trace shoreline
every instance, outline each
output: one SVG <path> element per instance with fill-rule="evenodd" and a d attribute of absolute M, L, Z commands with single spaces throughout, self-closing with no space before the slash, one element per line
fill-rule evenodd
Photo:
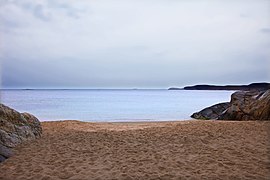
<path fill-rule="evenodd" d="M 14 149 L 15 155 L 0 164 L 0 179 L 84 179 L 179 179 L 233 179 L 268 179 L 270 176 L 270 148 L 269 137 L 270 121 L 232 121 L 198 120 L 155 122 L 101 122 L 97 123 L 72 120 L 65 120 L 63 121 L 53 121 L 41 122 L 43 129 L 43 134 L 41 138 L 36 140 L 23 143 Z"/>

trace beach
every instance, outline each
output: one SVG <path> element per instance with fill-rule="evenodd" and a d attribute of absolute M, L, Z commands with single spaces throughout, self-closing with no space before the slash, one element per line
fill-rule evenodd
<path fill-rule="evenodd" d="M 218 121 L 186 120 L 188 121 L 154 122 L 102 123 L 95 123 L 75 121 L 62 121 L 42 122 L 43 133 L 42 137 L 36 140 L 26 142 L 18 146 L 14 150 L 15 155 L 0 164 L 0 179 L 6 180 L 27 179 L 39 180 L 60 179 L 87 180 L 85 179 L 270 179 L 270 146 L 269 139 L 270 121 Z"/>

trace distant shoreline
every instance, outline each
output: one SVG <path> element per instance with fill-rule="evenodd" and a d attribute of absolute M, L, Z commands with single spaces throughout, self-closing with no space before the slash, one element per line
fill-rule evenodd
<path fill-rule="evenodd" d="M 181 87 L 158 88 L 112 88 L 0 88 L 0 92 L 2 90 L 26 90 L 24 91 L 30 90 L 28 91 L 35 90 L 120 90 L 118 91 L 124 90 L 122 91 L 129 90 L 135 90 L 133 91 L 140 90 L 228 90 L 232 91 L 239 90 L 248 90 L 246 91 L 253 90 L 270 89 L 270 83 L 264 82 L 260 82 L 262 83 L 253 83 L 246 85 L 218 85 L 202 84 L 189 86 Z"/>
<path fill-rule="evenodd" d="M 261 90 L 270 89 L 270 83 L 250 83 L 252 84 L 244 85 L 206 85 L 204 84 L 202 85 L 186 86 L 183 88 L 172 87 L 167 90 L 233 90 L 243 90 L 247 91 L 254 90 Z"/>

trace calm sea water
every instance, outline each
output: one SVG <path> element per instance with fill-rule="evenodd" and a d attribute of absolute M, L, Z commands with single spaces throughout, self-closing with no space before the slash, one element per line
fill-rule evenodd
<path fill-rule="evenodd" d="M 221 102 L 229 101 L 233 91 L 192 91 L 180 90 L 176 91 L 160 90 L 1 90 L 1 102 L 21 112 L 28 112 L 33 114 L 42 121 L 53 120 L 69 120 L 96 121 L 114 122 L 119 121 L 152 121 L 181 120 L 190 119 L 191 114 L 208 106 Z"/>

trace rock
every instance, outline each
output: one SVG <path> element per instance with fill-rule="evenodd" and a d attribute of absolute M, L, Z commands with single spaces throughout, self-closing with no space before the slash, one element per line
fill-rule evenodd
<path fill-rule="evenodd" d="M 0 163 L 6 160 L 6 158 L 4 156 L 0 155 Z"/>
<path fill-rule="evenodd" d="M 216 119 L 228 108 L 230 103 L 228 102 L 224 102 L 226 103 L 220 103 L 206 108 L 202 110 L 191 115 L 192 118 L 199 119 L 207 119 L 205 120 L 212 119 Z"/>
<path fill-rule="evenodd" d="M 0 145 L 0 150 L 1 156 L 6 157 L 4 158 L 8 158 L 12 156 L 13 154 L 11 150 L 9 150 L 11 149 L 1 144 Z"/>
<path fill-rule="evenodd" d="M 32 140 L 37 138 L 41 136 L 42 132 L 41 124 L 40 123 L 38 119 L 32 115 L 28 113 L 20 113 L 15 110 L 8 107 L 2 104 L 0 104 L 0 162 L 8 158 L 12 155 L 12 148 L 13 148 L 17 145 L 25 141 Z"/>
<path fill-rule="evenodd" d="M 199 112 L 193 114 L 191 117 L 198 119 L 207 119 L 230 120 L 270 120 L 270 89 L 266 90 L 262 90 L 244 91 L 239 91 L 232 94 L 230 103 L 223 103 L 219 104 L 206 108 Z"/>
<path fill-rule="evenodd" d="M 270 120 L 270 88 L 269 90 L 263 91 L 239 91 L 232 94 L 231 99 L 230 105 L 226 111 L 222 114 L 220 115 L 218 119 L 223 120 Z"/>

